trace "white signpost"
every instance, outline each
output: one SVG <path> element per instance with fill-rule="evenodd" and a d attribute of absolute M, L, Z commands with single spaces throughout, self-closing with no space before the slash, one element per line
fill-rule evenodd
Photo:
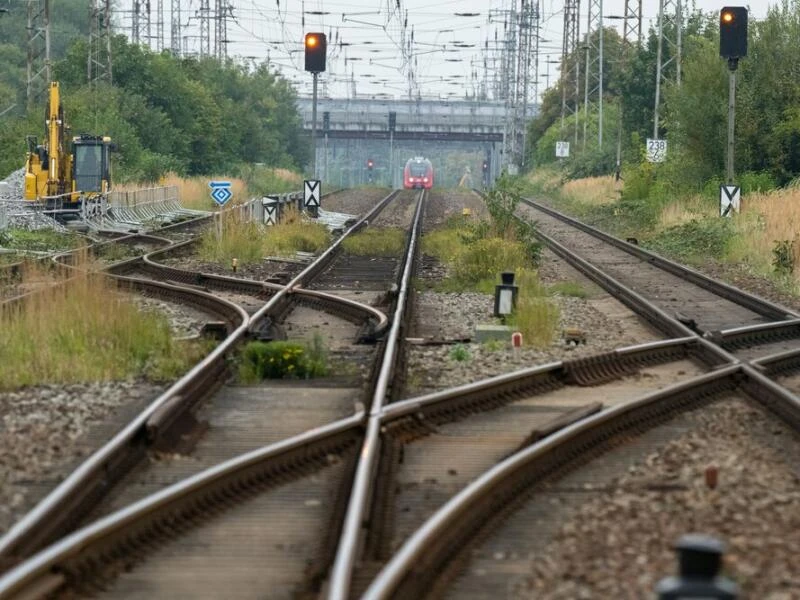
<path fill-rule="evenodd" d="M 568 158 L 570 154 L 570 143 L 566 141 L 556 141 L 556 158 Z"/>
<path fill-rule="evenodd" d="M 320 206 L 321 188 L 321 180 L 304 180 L 304 204 L 305 210 L 315 217 L 318 215 L 318 210 Z"/>
<path fill-rule="evenodd" d="M 730 217 L 733 212 L 738 213 L 740 212 L 741 199 L 741 190 L 739 186 L 731 185 L 720 185 L 720 217 Z"/>
<path fill-rule="evenodd" d="M 668 145 L 667 140 L 659 139 L 652 139 L 648 138 L 646 146 L 647 148 L 647 160 L 652 163 L 661 163 L 665 161 L 667 154 Z"/>
<path fill-rule="evenodd" d="M 264 211 L 264 224 L 268 226 L 273 226 L 278 224 L 279 220 L 279 198 L 276 194 L 272 196 L 265 196 L 262 200 L 262 204 Z"/>

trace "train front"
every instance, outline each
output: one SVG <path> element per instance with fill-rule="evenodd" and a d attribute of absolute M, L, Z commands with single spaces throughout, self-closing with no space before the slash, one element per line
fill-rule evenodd
<path fill-rule="evenodd" d="M 417 157 L 408 161 L 404 170 L 404 189 L 422 189 L 420 188 L 430 189 L 433 184 L 433 170 L 431 162 L 429 160 Z"/>

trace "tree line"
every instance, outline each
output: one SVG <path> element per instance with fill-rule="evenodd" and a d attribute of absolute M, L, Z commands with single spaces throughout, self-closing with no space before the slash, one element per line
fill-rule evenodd
<path fill-rule="evenodd" d="M 166 51 L 160 53 L 129 43 L 125 35 L 112 36 L 113 81 L 90 86 L 87 82 L 87 24 L 85 3 L 75 0 L 51 0 L 52 27 L 53 79 L 60 82 L 66 118 L 74 134 L 87 133 L 111 136 L 119 149 L 114 158 L 116 179 L 154 181 L 167 172 L 188 175 L 237 172 L 244 164 L 260 163 L 297 170 L 308 162 L 308 141 L 303 134 L 301 120 L 295 104 L 296 94 L 290 83 L 263 63 L 259 64 L 175 56 Z M 10 4 L 8 12 L 0 14 L 0 111 L 0 144 L 0 177 L 24 165 L 26 135 L 43 136 L 46 95 L 29 107 L 26 102 L 25 2 Z"/>
<path fill-rule="evenodd" d="M 617 156 L 617 138 L 620 122 L 624 169 L 632 178 L 647 178 L 647 186 L 661 186 L 676 192 L 695 192 L 721 182 L 724 176 L 727 136 L 728 80 L 727 62 L 719 57 L 719 14 L 691 11 L 681 24 L 683 41 L 681 82 L 677 84 L 674 59 L 664 71 L 663 102 L 660 112 L 659 138 L 669 140 L 667 163 L 654 168 L 644 163 L 644 140 L 653 136 L 658 33 L 652 28 L 642 44 L 624 44 L 616 29 L 605 29 L 604 94 L 605 105 L 603 146 L 597 141 L 598 115 L 595 108 L 589 114 L 585 147 L 583 142 L 584 120 L 583 107 L 561 123 L 562 81 L 545 92 L 538 117 L 529 124 L 527 158 L 529 166 L 561 164 L 572 177 L 614 173 Z M 749 57 L 740 61 L 737 73 L 736 168 L 740 180 L 759 187 L 791 184 L 800 174 L 800 21 L 800 2 L 787 0 L 769 9 L 766 19 L 749 22 Z M 555 141 L 572 141 L 571 158 L 561 163 L 555 158 Z M 568 65 L 585 58 L 582 49 L 568 59 Z M 674 49 L 666 43 L 664 62 L 668 61 Z M 576 121 L 579 134 L 577 149 L 573 140 Z M 666 34 L 675 40 L 675 29 Z M 583 86 L 578 95 L 583 100 Z"/>

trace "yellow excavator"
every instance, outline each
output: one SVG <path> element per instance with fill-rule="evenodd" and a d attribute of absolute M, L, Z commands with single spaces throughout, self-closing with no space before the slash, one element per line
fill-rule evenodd
<path fill-rule="evenodd" d="M 68 140 L 70 131 L 65 121 L 58 82 L 51 82 L 49 92 L 49 98 L 45 116 L 45 144 L 39 145 L 35 136 L 27 136 L 28 150 L 24 183 L 24 196 L 26 200 L 44 201 L 49 205 L 70 206 L 77 207 L 82 199 L 90 199 L 107 193 L 111 187 L 110 153 L 113 148 L 110 137 L 83 134 Z"/>

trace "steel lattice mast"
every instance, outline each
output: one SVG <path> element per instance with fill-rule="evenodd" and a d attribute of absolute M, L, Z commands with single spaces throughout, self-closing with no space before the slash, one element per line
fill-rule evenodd
<path fill-rule="evenodd" d="M 182 54 L 181 50 L 182 46 L 181 21 L 181 7 L 180 0 L 171 0 L 170 11 L 170 47 L 173 55 L 178 56 Z"/>
<path fill-rule="evenodd" d="M 580 0 L 565 0 L 564 11 L 564 23 L 561 68 L 562 104 L 561 119 L 561 136 L 564 140 L 565 128 L 565 120 L 568 115 L 577 115 L 580 90 L 580 58 L 577 53 L 580 29 L 579 22 Z M 577 146 L 578 136 L 578 124 L 576 118 L 574 136 L 575 146 Z M 573 61 L 569 62 L 571 56 Z"/>
<path fill-rule="evenodd" d="M 681 58 L 682 36 L 682 0 L 660 0 L 659 7 L 658 34 L 657 66 L 656 79 L 653 135 L 654 139 L 659 139 L 659 124 L 661 97 L 661 88 L 662 82 L 665 78 L 665 72 L 671 64 L 675 63 L 675 80 L 678 86 L 681 82 Z M 665 48 L 670 56 L 665 57 Z"/>
<path fill-rule="evenodd" d="M 585 47 L 586 53 L 584 97 L 583 146 L 585 150 L 587 139 L 587 133 L 590 107 L 594 107 L 593 97 L 597 94 L 596 106 L 599 120 L 598 127 L 598 145 L 602 147 L 603 131 L 603 41 L 603 0 L 588 0 L 586 43 Z"/>
<path fill-rule="evenodd" d="M 87 78 L 88 82 L 93 85 L 100 81 L 112 82 L 111 20 L 111 7 L 110 0 L 90 0 L 89 7 L 89 41 L 88 45 Z"/>
<path fill-rule="evenodd" d="M 626 0 L 623 29 L 622 60 L 621 69 L 627 68 L 631 44 L 635 43 L 640 47 L 642 42 L 642 0 Z M 618 128 L 616 166 L 616 179 L 619 180 L 621 175 L 621 165 L 623 118 L 624 98 L 620 94 L 618 111 L 619 115 L 618 122 Z"/>
<path fill-rule="evenodd" d="M 51 80 L 50 39 L 50 11 L 49 0 L 27 0 L 27 24 L 26 28 L 28 45 L 26 80 L 26 97 L 29 106 L 47 89 Z"/>

